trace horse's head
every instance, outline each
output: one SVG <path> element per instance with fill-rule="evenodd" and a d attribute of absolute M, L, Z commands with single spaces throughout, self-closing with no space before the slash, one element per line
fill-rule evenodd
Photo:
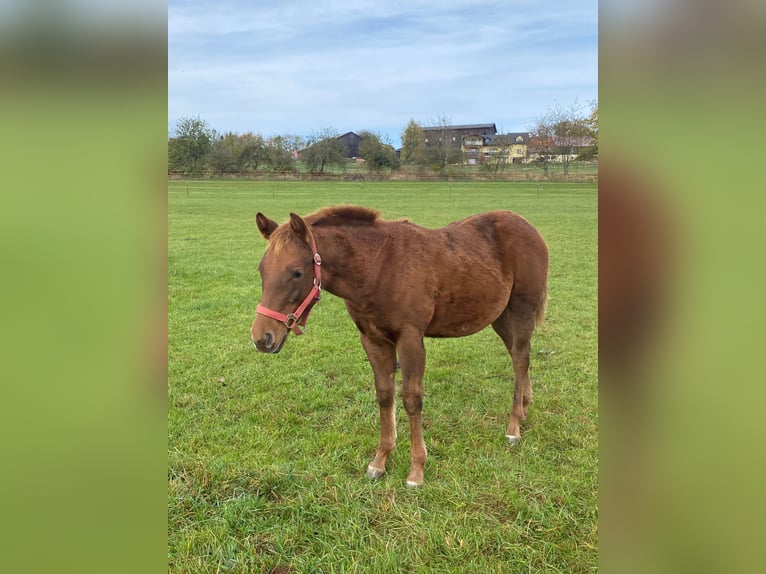
<path fill-rule="evenodd" d="M 262 282 L 261 304 L 257 308 L 257 313 L 251 328 L 252 341 L 259 352 L 276 353 L 280 351 L 290 330 L 299 335 L 313 304 L 318 300 L 321 288 L 321 260 L 317 253 L 313 236 L 306 222 L 296 214 L 291 213 L 289 223 L 280 225 L 258 212 L 256 219 L 258 229 L 269 244 L 259 265 Z"/>

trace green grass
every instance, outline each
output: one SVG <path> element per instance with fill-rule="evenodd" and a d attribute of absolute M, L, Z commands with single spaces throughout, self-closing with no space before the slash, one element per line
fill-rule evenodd
<path fill-rule="evenodd" d="M 593 185 L 563 184 L 372 182 L 203 182 L 169 182 L 168 200 L 169 384 L 168 555 L 170 572 L 587 572 L 597 570 L 598 421 L 597 382 L 597 194 Z M 386 218 L 406 217 L 432 228 L 486 209 L 508 208 L 527 217 L 547 239 L 551 256 L 548 317 L 533 339 L 531 375 L 535 397 L 518 446 L 508 447 L 504 434 L 513 391 L 511 359 L 491 328 L 466 339 L 426 340 L 424 427 L 429 454 L 423 487 L 412 491 L 404 486 L 409 466 L 409 429 L 403 408 L 398 408 L 399 443 L 388 463 L 388 475 L 372 482 L 363 475 L 378 442 L 378 418 L 372 373 L 342 301 L 326 293 L 313 311 L 306 335 L 291 338 L 277 357 L 256 354 L 248 336 L 260 290 L 257 266 L 265 245 L 254 224 L 257 210 L 283 222 L 291 211 L 303 214 L 333 203 L 356 203 L 378 208 Z"/>
<path fill-rule="evenodd" d="M 329 179 L 360 177 L 373 180 L 389 178 L 393 180 L 410 179 L 416 181 L 450 179 L 454 181 L 485 180 L 512 181 L 568 181 L 591 182 L 598 177 L 598 162 L 570 162 L 568 174 L 564 174 L 563 164 L 557 163 L 549 163 L 549 176 L 545 176 L 543 169 L 537 163 L 504 165 L 494 176 L 480 165 L 448 165 L 445 175 L 425 166 L 401 165 L 397 170 L 378 173 L 370 172 L 365 165 L 348 160 L 342 165 L 327 165 L 322 173 Z M 210 171 L 197 178 L 201 180 L 220 179 L 232 180 L 245 179 L 294 179 L 310 172 L 306 164 L 299 160 L 294 163 L 294 171 L 291 175 L 263 170 L 257 173 L 231 173 L 222 178 L 218 172 Z"/>

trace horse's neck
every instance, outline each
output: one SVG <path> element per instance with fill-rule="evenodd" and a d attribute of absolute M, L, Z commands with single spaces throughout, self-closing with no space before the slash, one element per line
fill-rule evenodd
<path fill-rule="evenodd" d="M 317 248 L 322 258 L 323 289 L 343 299 L 353 301 L 377 281 L 377 271 L 379 267 L 375 265 L 374 260 L 389 240 L 381 233 L 380 247 L 370 254 L 364 245 L 370 245 L 369 241 L 361 241 L 357 234 L 361 235 L 371 230 L 363 228 L 348 228 L 338 227 L 321 229 L 314 231 L 317 243 Z"/>

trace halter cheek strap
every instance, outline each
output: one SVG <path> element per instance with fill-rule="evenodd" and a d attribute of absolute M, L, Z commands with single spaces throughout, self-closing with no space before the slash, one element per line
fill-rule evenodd
<path fill-rule="evenodd" d="M 256 309 L 256 313 L 272 318 L 284 324 L 288 329 L 293 331 L 297 335 L 304 334 L 300 327 L 305 327 L 310 312 L 315 304 L 320 300 L 321 292 L 321 266 L 322 262 L 321 257 L 317 251 L 315 241 L 312 234 L 311 239 L 311 246 L 313 253 L 313 262 L 314 280 L 312 288 L 303 301 L 295 311 L 286 315 L 277 311 L 270 309 L 259 304 Z"/>

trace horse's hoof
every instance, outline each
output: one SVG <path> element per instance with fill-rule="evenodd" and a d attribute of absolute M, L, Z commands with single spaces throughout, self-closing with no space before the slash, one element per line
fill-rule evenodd
<path fill-rule="evenodd" d="M 371 467 L 373 466 L 368 466 L 367 470 L 366 475 L 369 479 L 377 479 L 381 477 L 385 474 L 385 470 L 381 470 Z"/>
<path fill-rule="evenodd" d="M 414 482 L 416 481 L 407 480 L 406 483 L 405 483 L 408 488 L 418 488 L 423 485 L 421 484 L 423 483 Z"/>
<path fill-rule="evenodd" d="M 506 435 L 506 439 L 507 438 L 510 445 L 512 446 L 516 444 L 520 441 L 520 437 L 518 436 L 510 435 Z"/>

